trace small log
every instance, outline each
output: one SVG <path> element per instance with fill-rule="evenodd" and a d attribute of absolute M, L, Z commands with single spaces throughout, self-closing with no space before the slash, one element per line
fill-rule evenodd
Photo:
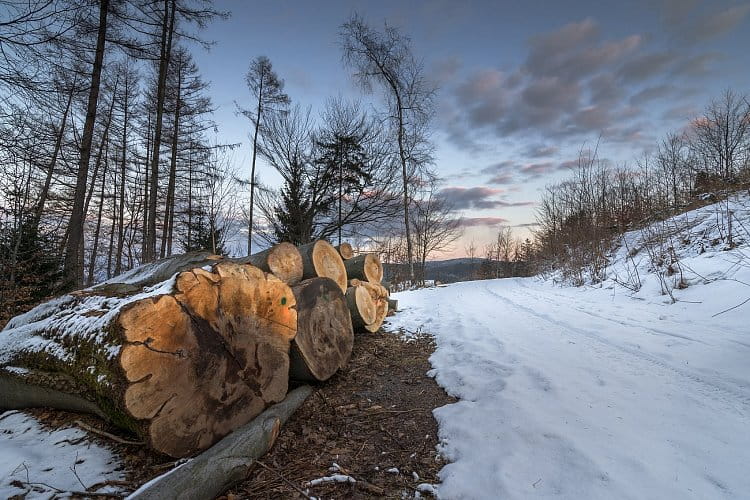
<path fill-rule="evenodd" d="M 383 276 L 383 269 L 380 260 L 376 254 L 361 254 L 344 262 L 346 268 L 346 272 L 349 279 L 357 279 L 374 283 L 380 283 Z"/>
<path fill-rule="evenodd" d="M 389 311 L 397 311 L 398 309 L 398 300 L 396 299 L 390 299 L 389 297 L 388 302 L 388 307 Z"/>
<path fill-rule="evenodd" d="M 253 461 L 261 457 L 270 450 L 279 434 L 281 427 L 313 391 L 309 386 L 302 386 L 290 392 L 283 401 L 267 409 L 253 420 L 229 434 L 213 446 L 193 459 L 164 474 L 146 483 L 128 497 L 131 500 L 159 500 L 164 498 L 209 499 L 215 498 L 235 484 L 247 479 L 249 467 Z"/>
<path fill-rule="evenodd" d="M 339 253 L 331 244 L 324 240 L 317 240 L 317 241 L 298 247 L 303 263 L 303 279 L 308 279 L 316 277 L 324 277 L 329 278 L 338 284 L 342 291 L 346 293 L 347 283 L 347 273 L 344 262 Z"/>
<path fill-rule="evenodd" d="M 264 251 L 242 258 L 233 260 L 240 263 L 248 263 L 266 272 L 271 273 L 289 285 L 295 285 L 302 279 L 303 271 L 302 258 L 298 250 L 293 244 L 286 242 L 282 242 Z"/>
<path fill-rule="evenodd" d="M 376 320 L 376 307 L 371 295 L 366 287 L 359 285 L 348 288 L 346 295 L 347 304 L 351 315 L 353 327 L 359 331 L 363 330 L 368 325 L 372 323 Z"/>
<path fill-rule="evenodd" d="M 297 303 L 297 332 L 290 349 L 290 377 L 295 380 L 310 381 L 324 381 L 331 377 L 336 371 L 347 364 L 351 355 L 354 340 L 352 322 L 345 297 L 338 285 L 330 278 L 312 278 L 292 288 Z"/>
<path fill-rule="evenodd" d="M 220 261 L 210 271 L 200 268 L 182 272 L 160 284 L 129 295 L 107 295 L 101 288 L 89 289 L 57 298 L 11 320 L 0 336 L 0 393 L 5 394 L 9 379 L 16 383 L 12 398 L 0 397 L 0 409 L 16 409 L 38 406 L 73 408 L 81 402 L 60 397 L 60 393 L 77 396 L 97 407 L 92 412 L 103 415 L 114 424 L 133 433 L 156 451 L 175 457 L 187 456 L 206 448 L 259 413 L 270 404 L 282 400 L 288 389 L 289 347 L 297 326 L 294 294 L 286 284 L 252 266 Z M 21 394 L 17 389 L 20 382 L 28 390 Z"/>
<path fill-rule="evenodd" d="M 343 260 L 347 260 L 354 257 L 354 252 L 352 246 L 348 243 L 344 242 L 339 245 L 335 247 L 338 251 Z"/>

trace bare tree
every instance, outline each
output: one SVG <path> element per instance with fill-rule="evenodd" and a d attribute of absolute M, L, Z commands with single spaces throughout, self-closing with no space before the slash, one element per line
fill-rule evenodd
<path fill-rule="evenodd" d="M 404 223 L 408 261 L 411 279 L 415 277 L 409 211 L 410 205 L 409 182 L 415 171 L 431 162 L 431 144 L 429 140 L 429 125 L 433 112 L 434 88 L 424 79 L 422 66 L 412 53 L 410 40 L 395 28 L 386 24 L 382 33 L 367 24 L 362 18 L 355 14 L 342 26 L 340 35 L 344 62 L 355 70 L 354 76 L 365 91 L 370 91 L 376 86 L 381 87 L 386 97 L 388 119 L 391 123 L 401 169 Z"/>
<path fill-rule="evenodd" d="M 750 104 L 745 96 L 739 95 L 728 88 L 719 99 L 713 100 L 705 110 L 703 115 L 693 121 L 694 137 L 694 146 L 698 152 L 717 173 L 726 181 L 731 181 L 734 174 L 750 160 Z"/>
<path fill-rule="evenodd" d="M 246 82 L 255 102 L 255 107 L 254 111 L 240 108 L 240 112 L 250 120 L 254 125 L 250 179 L 250 198 L 248 210 L 248 227 L 247 250 L 249 256 L 252 252 L 253 217 L 254 211 L 254 200 L 256 180 L 255 173 L 259 134 L 263 127 L 264 121 L 271 115 L 283 111 L 290 102 L 288 95 L 283 92 L 284 81 L 277 76 L 272 67 L 271 61 L 266 56 L 260 56 L 252 61 L 245 77 Z"/>
<path fill-rule="evenodd" d="M 419 264 L 419 279 L 424 285 L 425 277 L 426 260 L 436 252 L 445 251 L 462 235 L 460 220 L 451 204 L 437 195 L 438 181 L 430 178 L 422 190 L 420 198 L 414 201 L 411 216 L 411 224 L 414 235 L 414 242 L 418 252 Z"/>

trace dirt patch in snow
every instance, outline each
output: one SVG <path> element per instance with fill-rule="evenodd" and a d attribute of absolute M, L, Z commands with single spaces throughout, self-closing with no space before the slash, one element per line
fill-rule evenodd
<path fill-rule="evenodd" d="M 378 333 L 356 336 L 351 364 L 328 381 L 316 387 L 315 391 L 285 425 L 273 449 L 250 469 L 247 481 L 232 490 L 223 498 L 286 499 L 303 497 L 299 490 L 312 497 L 351 499 L 376 497 L 401 498 L 404 492 L 412 499 L 420 484 L 437 484 L 437 475 L 444 464 L 437 452 L 437 424 L 432 414 L 433 408 L 454 402 L 426 373 L 431 368 L 428 359 L 434 348 L 432 337 L 424 336 L 404 341 L 394 334 Z M 326 476 L 329 480 L 315 481 Z"/>

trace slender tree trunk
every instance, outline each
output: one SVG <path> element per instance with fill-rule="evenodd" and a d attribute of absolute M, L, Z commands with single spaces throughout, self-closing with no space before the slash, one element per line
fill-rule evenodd
<path fill-rule="evenodd" d="M 123 108 L 122 154 L 119 195 L 120 195 L 119 204 L 118 225 L 118 238 L 114 274 L 119 275 L 122 271 L 122 258 L 124 242 L 124 210 L 125 198 L 124 194 L 126 181 L 127 151 L 128 123 L 128 111 L 129 75 L 126 74 Z"/>
<path fill-rule="evenodd" d="M 339 169 L 338 204 L 338 244 L 341 245 L 342 243 L 342 207 L 343 185 L 343 168 L 342 161 L 339 161 Z"/>
<path fill-rule="evenodd" d="M 410 280 L 414 282 L 414 266 L 413 251 L 411 239 L 411 234 L 409 222 L 409 206 L 408 179 L 407 160 L 405 152 L 404 139 L 404 124 L 403 109 L 400 95 L 397 89 L 393 88 L 397 98 L 398 116 L 398 140 L 399 152 L 402 169 L 403 195 L 404 218 L 405 226 L 407 253 L 407 258 L 409 266 Z"/>
<path fill-rule="evenodd" d="M 171 54 L 171 50 L 174 27 L 176 0 L 164 0 L 164 16 L 162 25 L 161 44 L 161 53 L 157 86 L 156 120 L 155 125 L 151 163 L 150 196 L 149 203 L 148 226 L 146 233 L 147 237 L 145 242 L 144 263 L 154 260 L 156 253 L 156 217 L 159 174 L 159 163 L 166 81 L 167 71 Z"/>
<path fill-rule="evenodd" d="M 92 177 L 92 185 L 86 197 L 86 200 L 84 206 L 84 214 L 88 213 L 88 211 L 95 187 L 96 178 L 103 159 L 106 164 L 106 158 L 103 158 L 103 154 L 106 146 L 108 145 L 109 139 L 109 132 L 111 125 L 115 98 L 113 93 L 111 104 L 108 111 L 106 124 L 103 132 L 102 139 L 97 155 L 97 156 Z M 115 85 L 114 92 L 116 92 L 117 86 L 117 82 Z"/>
<path fill-rule="evenodd" d="M 108 165 L 106 159 L 102 175 L 99 204 L 96 224 L 94 233 L 94 237 L 89 264 L 87 283 L 92 286 L 94 280 L 94 272 L 98 250 L 100 231 L 103 212 L 105 188 L 106 182 L 107 167 Z"/>
<path fill-rule="evenodd" d="M 83 227 L 85 218 L 84 207 L 85 196 L 88 179 L 88 171 L 100 85 L 106 39 L 109 0 L 100 0 L 99 9 L 99 19 L 96 50 L 92 70 L 91 82 L 87 106 L 87 110 L 81 146 L 81 153 L 78 167 L 74 200 L 69 226 L 71 230 L 66 243 L 63 274 L 67 286 L 73 288 L 82 283 L 81 250 L 83 239 Z"/>
<path fill-rule="evenodd" d="M 172 254 L 172 229 L 174 222 L 175 189 L 176 179 L 177 150 L 178 144 L 181 103 L 182 69 L 180 65 L 177 69 L 178 74 L 177 91 L 174 118 L 174 128 L 171 147 L 170 170 L 169 175 L 165 219 L 162 232 L 161 250 L 160 255 L 163 258 Z"/>
<path fill-rule="evenodd" d="M 187 212 L 188 219 L 187 228 L 187 249 L 188 251 L 192 250 L 192 181 L 193 180 L 192 173 L 192 148 L 189 153 L 188 166 L 188 186 L 187 201 L 188 205 Z"/>
<path fill-rule="evenodd" d="M 44 185 L 40 193 L 38 203 L 35 211 L 33 224 L 34 228 L 38 227 L 49 192 L 57 161 L 61 147 L 65 129 L 75 89 L 76 82 L 74 82 L 69 93 L 65 109 L 61 120 L 54 147 L 53 154 L 46 176 Z"/>
<path fill-rule="evenodd" d="M 148 129 L 146 147 L 146 159 L 144 163 L 143 206 L 144 210 L 143 217 L 141 259 L 141 263 L 145 262 L 146 250 L 146 243 L 148 236 L 149 192 L 149 163 L 151 155 L 152 140 L 151 129 L 151 116 L 149 113 L 148 122 Z"/>
<path fill-rule="evenodd" d="M 117 164 L 115 163 L 115 169 L 113 179 L 113 183 L 112 208 L 111 221 L 110 225 L 109 240 L 107 260 L 107 279 L 112 278 L 112 263 L 114 251 L 114 236 L 117 225 L 118 217 L 118 203 Z"/>
<path fill-rule="evenodd" d="M 256 159 L 258 135 L 260 126 L 262 108 L 263 86 L 265 75 L 261 73 L 260 78 L 255 128 L 253 143 L 253 151 L 251 168 L 250 189 L 250 202 L 249 213 L 248 236 L 248 248 L 247 253 L 249 256 L 252 252 L 252 239 L 253 223 L 254 201 L 255 175 Z"/>

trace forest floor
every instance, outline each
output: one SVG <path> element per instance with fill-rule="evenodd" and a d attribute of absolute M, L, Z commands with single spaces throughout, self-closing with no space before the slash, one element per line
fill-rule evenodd
<path fill-rule="evenodd" d="M 247 481 L 232 490 L 222 499 L 251 498 L 257 499 L 302 498 L 298 488 L 311 497 L 338 498 L 367 498 L 374 497 L 401 498 L 404 493 L 412 499 L 417 491 L 429 492 L 445 462 L 437 452 L 437 424 L 432 414 L 433 409 L 455 401 L 426 374 L 431 368 L 428 359 L 434 349 L 433 337 L 423 336 L 404 341 L 397 335 L 379 332 L 371 335 L 357 335 L 351 361 L 347 367 L 325 383 L 321 384 L 286 424 L 273 449 L 251 470 Z M 315 486 L 308 485 L 314 480 L 338 475 L 339 482 L 329 480 Z M 349 476 L 357 482 L 350 482 L 342 477 Z"/>

